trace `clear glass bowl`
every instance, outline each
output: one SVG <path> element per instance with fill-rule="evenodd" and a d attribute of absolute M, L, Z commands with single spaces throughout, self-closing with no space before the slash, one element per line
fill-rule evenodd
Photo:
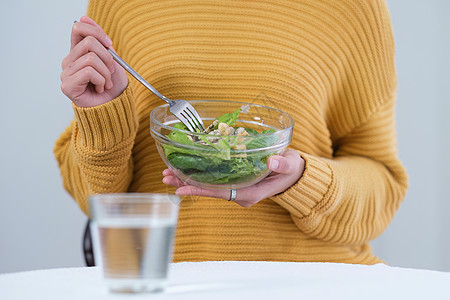
<path fill-rule="evenodd" d="M 190 101 L 201 117 L 205 126 L 209 126 L 215 119 L 225 113 L 231 113 L 248 104 L 248 113 L 241 112 L 234 128 L 243 127 L 252 135 L 229 136 L 215 135 L 203 133 L 195 133 L 172 127 L 180 121 L 171 113 L 167 104 L 155 108 L 150 115 L 150 129 L 160 155 L 167 166 L 177 177 L 188 184 L 208 189 L 239 189 L 253 185 L 265 178 L 270 172 L 266 163 L 269 156 L 281 153 L 291 143 L 294 121 L 288 114 L 277 109 L 251 103 L 215 100 L 200 100 L 196 101 Z M 260 133 L 272 129 L 270 133 Z M 238 145 L 246 145 L 244 149 Z"/>

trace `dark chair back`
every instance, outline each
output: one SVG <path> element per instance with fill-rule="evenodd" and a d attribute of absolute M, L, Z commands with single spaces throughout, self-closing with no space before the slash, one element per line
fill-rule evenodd
<path fill-rule="evenodd" d="M 86 265 L 89 267 L 95 266 L 95 262 L 93 248 L 92 238 L 90 228 L 90 220 L 88 220 L 85 227 L 84 232 L 82 244 L 83 246 L 83 251 Z"/>

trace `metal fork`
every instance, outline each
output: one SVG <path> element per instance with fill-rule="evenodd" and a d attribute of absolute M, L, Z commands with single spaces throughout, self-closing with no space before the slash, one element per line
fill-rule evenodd
<path fill-rule="evenodd" d="M 112 50 L 108 48 L 107 49 L 110 53 L 116 62 L 118 63 L 136 79 L 153 93 L 161 99 L 165 101 L 169 104 L 169 108 L 170 112 L 174 115 L 187 127 L 189 131 L 196 132 L 198 131 L 203 132 L 205 129 L 204 125 L 199 115 L 192 105 L 188 101 L 180 99 L 176 100 L 172 100 L 166 97 L 160 93 L 132 68 L 119 56 Z"/>

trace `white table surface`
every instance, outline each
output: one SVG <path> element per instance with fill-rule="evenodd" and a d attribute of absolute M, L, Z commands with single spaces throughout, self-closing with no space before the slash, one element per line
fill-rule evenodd
<path fill-rule="evenodd" d="M 233 300 L 238 299 L 255 300 L 270 299 L 371 299 L 450 299 L 450 273 L 434 271 L 391 267 L 381 264 L 372 266 L 328 263 L 254 262 L 203 262 L 199 263 L 181 263 L 171 264 L 169 286 L 164 293 L 156 294 L 115 294 L 108 292 L 102 284 L 100 270 L 96 267 L 54 269 L 5 274 L 0 274 L 0 300 L 28 299 L 64 300 L 117 299 L 206 299 L 210 300 L 221 299 Z"/>

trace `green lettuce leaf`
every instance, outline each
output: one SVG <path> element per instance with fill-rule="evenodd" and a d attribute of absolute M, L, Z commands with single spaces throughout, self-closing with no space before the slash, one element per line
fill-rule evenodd
<path fill-rule="evenodd" d="M 218 125 L 218 124 L 223 123 L 228 124 L 226 125 L 231 126 L 235 124 L 239 116 L 241 110 L 240 108 L 235 111 L 231 113 L 228 113 L 224 114 L 217 118 L 218 122 L 218 123 L 214 129 L 217 129 Z"/>
<path fill-rule="evenodd" d="M 216 184 L 225 183 L 237 183 L 249 180 L 259 176 L 267 170 L 266 161 L 271 153 L 255 154 L 248 154 L 244 157 L 233 157 L 231 145 L 236 145 L 238 138 L 237 136 L 222 137 L 217 143 L 213 143 L 208 140 L 206 135 L 200 135 L 200 139 L 207 144 L 203 145 L 188 138 L 187 134 L 175 131 L 173 131 L 166 136 L 174 142 L 185 145 L 194 147 L 197 149 L 187 149 L 178 147 L 174 145 L 164 145 L 163 147 L 167 158 L 171 164 L 192 179 L 200 182 Z M 266 130 L 260 133 L 253 129 L 249 128 L 244 128 L 252 137 L 246 144 L 247 149 L 265 148 L 277 142 L 278 137 L 264 134 L 276 132 L 272 129 Z M 221 123 L 225 123 L 229 126 L 236 124 L 241 108 L 233 112 L 221 115 L 217 120 Z M 179 122 L 172 127 L 185 130 L 187 128 Z"/>

